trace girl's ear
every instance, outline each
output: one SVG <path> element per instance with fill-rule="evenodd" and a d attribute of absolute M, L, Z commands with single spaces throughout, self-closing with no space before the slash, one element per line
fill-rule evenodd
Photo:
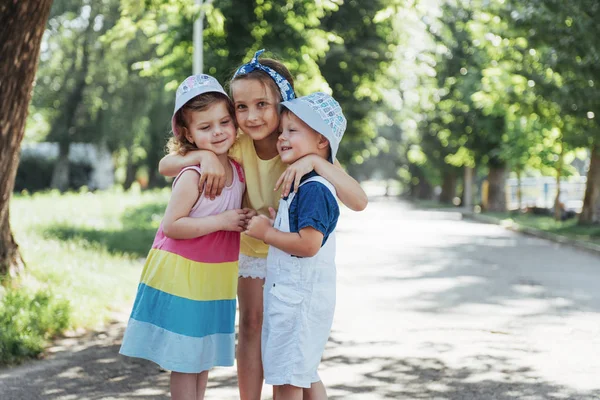
<path fill-rule="evenodd" d="M 193 136 L 192 136 L 190 131 L 185 127 L 181 127 L 182 136 L 185 137 L 190 144 L 194 144 Z"/>
<path fill-rule="evenodd" d="M 329 140 L 322 135 L 319 135 L 319 140 L 317 144 L 318 148 L 321 149 L 327 148 L 329 145 Z"/>

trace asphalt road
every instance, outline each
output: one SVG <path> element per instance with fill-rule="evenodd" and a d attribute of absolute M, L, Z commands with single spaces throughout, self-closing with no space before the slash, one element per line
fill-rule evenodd
<path fill-rule="evenodd" d="M 338 229 L 338 302 L 333 331 L 322 364 L 321 375 L 332 399 L 365 400 L 412 399 L 600 399 L 600 256 L 512 232 L 499 227 L 462 220 L 458 213 L 412 210 L 407 204 L 393 201 L 372 201 L 365 212 L 355 213 L 344 210 Z M 61 340 L 50 350 L 47 358 L 14 368 L 0 370 L 0 400 L 71 399 L 168 399 L 168 375 L 149 362 L 127 359 L 117 354 L 126 313 L 125 309 L 120 319 L 104 331 Z M 238 399 L 234 368 L 211 371 L 206 399 Z M 270 399 L 270 388 L 265 387 L 263 399 Z"/>

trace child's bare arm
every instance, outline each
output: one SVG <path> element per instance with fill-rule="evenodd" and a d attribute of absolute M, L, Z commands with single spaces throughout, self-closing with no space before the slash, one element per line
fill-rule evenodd
<path fill-rule="evenodd" d="M 184 155 L 181 155 L 176 153 L 172 153 L 165 156 L 160 160 L 158 168 L 160 174 L 169 177 L 174 177 L 184 168 L 188 166 L 198 165 L 201 164 L 203 153 L 207 153 L 209 151 L 191 151 Z"/>
<path fill-rule="evenodd" d="M 289 254 L 301 257 L 311 257 L 317 254 L 321 246 L 323 239 L 323 233 L 311 227 L 306 227 L 295 233 L 282 232 L 273 227 L 273 220 L 261 215 L 252 218 L 245 233 L 252 237 L 256 238 Z M 274 219 L 274 210 L 270 214 Z"/>
<path fill-rule="evenodd" d="M 245 223 L 245 213 L 242 209 L 229 210 L 220 214 L 206 217 L 188 217 L 189 213 L 196 202 L 200 194 L 198 187 L 198 182 L 200 178 L 199 174 L 195 171 L 190 170 L 183 173 L 179 178 L 174 188 L 163 219 L 163 231 L 166 236 L 175 239 L 188 239 L 203 236 L 221 230 L 225 230 L 241 232 Z"/>
<path fill-rule="evenodd" d="M 267 244 L 275 247 L 289 254 L 301 257 L 312 257 L 317 254 L 321 246 L 323 239 L 323 234 L 319 231 L 311 227 L 307 227 L 302 229 L 297 233 L 282 232 L 272 227 L 268 231 L 263 241 Z"/>
<path fill-rule="evenodd" d="M 311 154 L 303 157 L 290 165 L 277 181 L 275 189 L 283 185 L 282 196 L 287 196 L 291 190 L 292 184 L 296 191 L 303 176 L 314 169 L 321 176 L 333 184 L 337 192 L 337 196 L 341 201 L 345 205 L 353 211 L 361 211 L 365 209 L 368 203 L 368 199 L 365 192 L 357 181 L 345 172 L 337 160 L 332 164 L 325 159 L 316 155 Z"/>
<path fill-rule="evenodd" d="M 172 154 L 167 155 L 160 160 L 159 165 L 159 173 L 165 176 L 176 176 L 184 167 L 195 165 L 202 165 L 202 176 L 198 182 L 200 191 L 204 190 L 205 196 L 213 199 L 221 194 L 226 182 L 226 175 L 224 167 L 213 152 L 205 150 L 195 150 L 187 153 L 186 155 Z"/>

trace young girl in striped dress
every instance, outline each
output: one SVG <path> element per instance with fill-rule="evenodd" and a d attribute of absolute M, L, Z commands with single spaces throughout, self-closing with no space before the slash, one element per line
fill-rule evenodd
<path fill-rule="evenodd" d="M 197 185 L 203 170 L 198 166 L 191 166 L 183 169 L 175 178 L 171 197 L 143 270 L 131 316 L 119 352 L 127 356 L 148 359 L 171 371 L 171 394 L 173 399 L 203 399 L 208 377 L 208 370 L 215 366 L 233 366 L 235 351 L 235 321 L 240 235 L 253 213 L 240 208 L 245 187 L 241 166 L 228 158 L 228 151 L 235 141 L 236 133 L 233 104 L 217 80 L 207 75 L 195 75 L 186 79 L 177 90 L 172 126 L 174 136 L 169 143 L 170 150 L 183 155 L 192 150 L 201 149 L 213 152 L 227 172 L 227 183 L 222 195 L 213 200 L 201 195 Z"/>

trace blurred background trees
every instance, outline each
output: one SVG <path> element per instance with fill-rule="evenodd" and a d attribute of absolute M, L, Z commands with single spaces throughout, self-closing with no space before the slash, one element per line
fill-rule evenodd
<path fill-rule="evenodd" d="M 556 0 L 205 0 L 200 8 L 194 0 L 22 0 L 0 4 L 0 102 L 0 166 L 0 324 L 7 333 L 0 336 L 0 365 L 40 354 L 47 339 L 69 327 L 92 327 L 124 303 L 138 278 L 140 257 L 144 256 L 161 219 L 169 190 L 144 190 L 170 186 L 157 171 L 158 160 L 165 154 L 175 89 L 192 71 L 194 21 L 204 13 L 203 49 L 204 71 L 217 77 L 226 87 L 234 69 L 263 47 L 267 56 L 281 59 L 294 74 L 298 95 L 322 89 L 335 95 L 350 122 L 338 158 L 371 194 L 407 196 L 422 205 L 448 203 L 507 217 L 506 209 L 528 211 L 528 215 L 510 214 L 514 219 L 536 219 L 535 227 L 598 243 L 600 236 L 600 131 L 596 117 L 599 108 L 600 4 L 595 0 L 560 1 Z M 25 249 L 28 273 L 12 280 L 24 267 L 17 242 Z M 577 216 L 577 221 L 555 221 L 538 213 L 560 219 Z M 9 213 L 9 199 L 14 187 L 16 194 Z M 47 193 L 27 194 L 54 188 Z"/>
<path fill-rule="evenodd" d="M 599 48 L 597 19 L 600 7 L 594 0 L 565 3 L 554 0 L 488 0 L 468 1 L 398 0 L 361 2 L 356 0 L 292 1 L 268 0 L 241 1 L 221 0 L 204 4 L 204 70 L 226 84 L 235 68 L 261 48 L 287 64 L 296 79 L 297 92 L 302 95 L 317 90 L 329 91 L 339 100 L 350 123 L 339 156 L 340 160 L 357 179 L 383 182 L 388 194 L 391 187 L 412 197 L 458 204 L 477 204 L 492 212 L 532 206 L 524 196 L 527 179 L 547 176 L 555 180 L 551 192 L 546 185 L 547 208 L 564 209 L 564 181 L 570 176 L 584 175 L 579 219 L 582 224 L 600 222 L 600 132 L 595 116 L 600 99 L 597 84 Z M 193 23 L 201 11 L 192 1 L 174 0 L 56 0 L 42 42 L 41 60 L 27 127 L 25 143 L 48 142 L 58 143 L 58 155 L 45 174 L 27 174 L 28 163 L 23 162 L 21 176 L 38 176 L 47 185 L 63 191 L 83 184 L 78 175 L 84 167 L 69 160 L 70 143 L 90 143 L 110 155 L 116 184 L 128 189 L 134 184 L 146 188 L 166 185 L 156 168 L 169 134 L 169 120 L 175 86 L 192 71 Z M 18 179 L 17 189 L 40 187 Z"/>

